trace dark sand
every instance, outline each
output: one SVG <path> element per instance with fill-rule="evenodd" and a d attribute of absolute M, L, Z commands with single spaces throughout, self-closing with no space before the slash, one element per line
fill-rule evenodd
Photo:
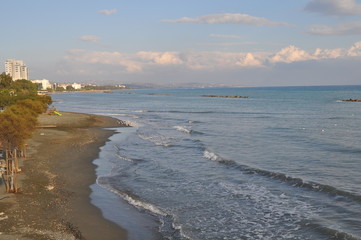
<path fill-rule="evenodd" d="M 117 119 L 106 117 L 74 113 L 63 113 L 62 116 L 43 115 L 39 117 L 39 128 L 35 131 L 32 139 L 28 141 L 28 157 L 22 160 L 22 173 L 18 175 L 22 178 L 20 194 L 5 194 L 4 185 L 0 182 L 0 239 L 10 240 L 15 239 L 64 239 L 111 240 L 115 239 L 119 240 L 126 239 L 126 231 L 114 223 L 103 218 L 100 210 L 90 203 L 90 185 L 95 183 L 95 165 L 91 162 L 98 157 L 100 147 L 104 145 L 115 132 L 103 128 L 119 127 L 125 125 Z"/>

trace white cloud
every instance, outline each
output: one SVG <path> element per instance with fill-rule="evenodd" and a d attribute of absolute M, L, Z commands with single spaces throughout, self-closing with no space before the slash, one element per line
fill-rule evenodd
<path fill-rule="evenodd" d="M 202 16 L 195 18 L 184 17 L 180 19 L 172 20 L 163 20 L 163 22 L 178 23 L 192 23 L 213 24 L 232 24 L 241 25 L 264 26 L 289 26 L 289 24 L 281 22 L 274 22 L 269 20 L 265 18 L 251 16 L 246 14 L 240 14 L 227 13 L 223 14 L 214 14 Z"/>
<path fill-rule="evenodd" d="M 132 55 L 127 54 L 123 54 L 119 52 L 104 52 L 90 51 L 79 49 L 68 50 L 68 56 L 65 57 L 65 60 L 75 63 L 86 64 L 97 64 L 112 65 L 124 67 L 126 72 L 142 72 L 142 67 L 140 63 L 132 59 Z"/>
<path fill-rule="evenodd" d="M 236 69 L 242 67 L 257 66 L 261 66 L 263 62 L 259 59 L 265 59 L 264 53 L 256 53 L 250 54 L 252 53 L 234 52 L 193 52 L 189 53 L 184 53 L 184 64 L 187 68 L 192 69 L 199 69 L 197 70 L 204 69 L 212 70 L 225 69 Z"/>
<path fill-rule="evenodd" d="M 116 13 L 117 11 L 117 9 L 113 9 L 109 10 L 100 10 L 99 13 L 105 15 L 111 15 Z"/>
<path fill-rule="evenodd" d="M 327 36 L 336 35 L 360 35 L 361 33 L 361 22 L 346 22 L 348 23 L 343 23 L 336 25 L 332 26 L 320 25 L 315 25 L 311 26 L 310 30 L 306 32 L 313 35 L 329 35 Z"/>
<path fill-rule="evenodd" d="M 361 15 L 361 4 L 356 2 L 356 0 L 312 0 L 306 5 L 305 10 L 313 12 L 317 12 L 321 13 L 325 15 L 341 16 L 354 15 Z"/>
<path fill-rule="evenodd" d="M 306 63 L 310 60 L 319 62 L 330 59 L 337 59 L 342 60 L 357 57 L 361 57 L 361 42 L 357 42 L 349 48 L 324 49 L 318 48 L 311 52 L 303 50 L 292 45 L 284 48 L 277 52 L 255 52 L 251 53 L 237 52 L 201 52 L 197 51 L 181 52 L 168 52 L 170 51 L 161 52 L 141 51 L 134 53 L 128 53 L 101 51 L 91 51 L 79 49 L 68 50 L 68 55 L 63 59 L 70 64 L 68 66 L 73 66 L 77 69 L 87 69 L 93 73 L 95 69 L 110 68 L 114 68 L 111 72 L 115 71 L 122 73 L 149 73 L 149 70 L 155 70 L 173 72 L 174 70 L 181 71 L 193 71 L 206 72 L 235 71 L 241 69 L 252 69 L 256 68 L 271 69 L 276 65 L 280 63 L 288 64 L 297 63 Z M 357 58 L 353 61 L 358 61 Z"/>
<path fill-rule="evenodd" d="M 312 55 L 317 59 L 333 59 L 338 58 L 344 55 L 345 55 L 345 50 L 340 48 L 336 49 L 323 49 L 317 48 Z"/>
<path fill-rule="evenodd" d="M 183 62 L 180 58 L 179 53 L 175 52 L 147 52 L 141 51 L 143 52 L 138 52 L 137 55 L 138 56 L 142 59 L 145 60 L 152 62 L 156 64 L 164 65 L 168 65 L 175 64 L 173 65 L 182 64 Z"/>
<path fill-rule="evenodd" d="M 299 61 L 303 61 L 313 59 L 315 58 L 305 51 L 298 48 L 292 45 L 291 46 L 284 48 L 278 52 L 273 56 L 270 59 L 271 62 L 275 63 L 279 62 L 290 63 Z"/>
<path fill-rule="evenodd" d="M 238 62 L 235 64 L 243 67 L 247 67 L 262 66 L 262 64 L 263 64 L 261 60 L 256 59 L 252 53 L 247 53 L 243 58 L 242 56 Z"/>
<path fill-rule="evenodd" d="M 82 41 L 96 43 L 101 40 L 101 38 L 95 35 L 86 35 L 82 36 L 78 39 Z"/>
<path fill-rule="evenodd" d="M 361 42 L 356 42 L 352 47 L 347 50 L 347 56 L 353 56 L 351 57 L 361 56 Z"/>

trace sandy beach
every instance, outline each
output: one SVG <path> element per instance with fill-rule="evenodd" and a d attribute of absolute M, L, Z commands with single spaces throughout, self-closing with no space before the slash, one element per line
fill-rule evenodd
<path fill-rule="evenodd" d="M 22 173 L 18 175 L 21 179 L 21 194 L 6 194 L 4 184 L 0 183 L 0 239 L 10 240 L 15 239 L 84 239 L 88 240 L 105 239 L 110 240 L 115 239 L 119 240 L 126 239 L 126 231 L 119 226 L 103 218 L 100 210 L 91 204 L 89 196 L 91 191 L 89 186 L 95 182 L 95 165 L 91 162 L 98 157 L 100 147 L 104 145 L 115 132 L 106 128 L 111 128 L 125 126 L 121 121 L 112 118 L 99 116 L 75 113 L 63 113 L 62 117 L 44 114 L 39 117 L 39 126 L 28 143 L 28 156 L 21 163 Z"/>

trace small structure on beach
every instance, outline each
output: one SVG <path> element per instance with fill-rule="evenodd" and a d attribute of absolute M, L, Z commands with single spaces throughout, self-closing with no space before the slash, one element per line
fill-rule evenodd
<path fill-rule="evenodd" d="M 11 150 L 1 150 L 0 159 L 0 176 L 3 180 L 5 187 L 7 193 L 15 193 L 19 192 L 19 188 L 18 183 L 17 174 L 21 172 L 21 170 L 19 167 L 19 158 L 21 157 L 25 157 L 26 153 L 25 154 L 25 150 L 19 150 L 15 148 Z"/>

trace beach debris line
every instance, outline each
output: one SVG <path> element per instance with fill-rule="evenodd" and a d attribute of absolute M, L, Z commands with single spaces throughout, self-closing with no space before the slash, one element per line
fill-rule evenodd
<path fill-rule="evenodd" d="M 253 98 L 252 97 L 248 96 L 237 96 L 239 95 L 230 96 L 214 95 L 201 95 L 201 97 L 217 98 L 247 98 L 245 99 L 249 98 Z"/>

